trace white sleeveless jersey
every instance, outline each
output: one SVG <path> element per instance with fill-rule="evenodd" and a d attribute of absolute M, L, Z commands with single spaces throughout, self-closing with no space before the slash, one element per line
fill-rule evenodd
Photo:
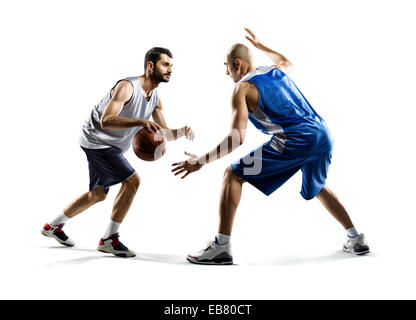
<path fill-rule="evenodd" d="M 141 126 L 123 129 L 102 129 L 100 123 L 104 110 L 110 100 L 113 87 L 101 101 L 93 108 L 91 113 L 87 119 L 83 124 L 79 142 L 82 147 L 90 149 L 99 149 L 111 147 L 117 147 L 124 153 L 130 148 L 133 139 L 136 133 L 142 128 Z M 134 90 L 131 99 L 123 107 L 119 115 L 120 117 L 131 118 L 138 118 L 148 120 L 151 116 L 158 103 L 159 99 L 158 93 L 156 89 L 153 90 L 150 100 L 147 101 L 139 79 L 139 77 L 130 77 L 117 81 L 127 80 L 132 84 Z"/>

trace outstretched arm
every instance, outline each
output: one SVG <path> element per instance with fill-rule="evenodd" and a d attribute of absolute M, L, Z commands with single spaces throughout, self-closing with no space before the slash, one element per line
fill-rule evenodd
<path fill-rule="evenodd" d="M 162 104 L 160 98 L 158 104 L 152 114 L 152 118 L 157 124 L 161 126 L 160 130 L 164 136 L 165 136 L 168 141 L 176 140 L 184 136 L 189 140 L 193 140 L 194 138 L 194 133 L 190 127 L 188 126 L 183 127 L 178 129 L 169 129 L 163 114 L 163 109 Z"/>
<path fill-rule="evenodd" d="M 246 28 L 245 29 L 249 35 L 246 35 L 246 39 L 248 39 L 253 45 L 253 46 L 262 51 L 275 63 L 275 66 L 283 71 L 288 74 L 292 71 L 293 67 L 292 63 L 283 55 L 269 48 L 262 43 L 261 43 L 257 37 L 250 29 Z"/>
<path fill-rule="evenodd" d="M 231 129 L 225 137 L 214 149 L 199 157 L 186 153 L 186 154 L 192 157 L 188 160 L 172 164 L 176 167 L 171 172 L 176 172 L 175 175 L 185 173 L 182 179 L 186 177 L 190 173 L 199 170 L 204 165 L 212 162 L 225 156 L 232 152 L 241 145 L 244 141 L 248 118 L 248 110 L 246 102 L 246 97 L 247 83 L 243 82 L 236 86 L 232 98 L 232 118 Z"/>
<path fill-rule="evenodd" d="M 216 148 L 212 149 L 211 151 L 200 157 L 200 161 L 207 164 L 223 157 L 234 151 L 237 148 L 244 142 L 246 127 L 247 129 L 248 115 L 248 110 L 246 102 L 246 91 L 247 83 L 243 83 L 236 86 L 233 93 L 232 100 L 232 115 L 231 128 L 229 132 L 223 140 L 218 144 Z"/>

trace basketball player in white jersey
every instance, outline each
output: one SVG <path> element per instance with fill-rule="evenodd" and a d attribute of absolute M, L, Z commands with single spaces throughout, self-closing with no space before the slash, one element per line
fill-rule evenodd
<path fill-rule="evenodd" d="M 275 64 L 271 66 L 254 67 L 250 50 L 244 44 L 235 44 L 228 53 L 225 60 L 226 72 L 236 84 L 232 97 L 232 130 L 216 148 L 200 157 L 193 156 L 188 160 L 173 164 L 175 174 L 184 174 L 182 178 L 195 171 L 199 170 L 205 165 L 230 153 L 243 143 L 248 119 L 257 129 L 272 136 L 270 140 L 227 168 L 224 176 L 220 204 L 220 222 L 217 236 L 200 252 L 188 255 L 188 261 L 199 264 L 233 264 L 233 258 L 231 252 L 230 238 L 237 207 L 241 198 L 243 182 L 249 183 L 268 196 L 276 190 L 298 171 L 302 171 L 303 177 L 301 195 L 306 201 L 317 197 L 326 208 L 340 223 L 346 231 L 348 239 L 343 248 L 347 252 L 359 255 L 369 253 L 369 248 L 363 235 L 357 232 L 347 212 L 336 196 L 326 185 L 327 171 L 331 161 L 332 149 L 332 139 L 326 123 L 312 107 L 288 75 L 291 71 L 293 65 L 286 57 L 262 44 L 250 30 L 246 29 L 248 33 L 246 37 L 254 46 L 268 55 Z"/>
<path fill-rule="evenodd" d="M 106 199 L 110 187 L 118 183 L 122 184 L 113 206 L 110 222 L 98 245 L 97 250 L 123 257 L 134 257 L 135 253 L 122 244 L 119 240 L 118 230 L 131 205 L 140 184 L 140 178 L 123 155 L 130 147 L 135 134 L 142 128 L 153 129 L 164 134 L 168 141 L 177 139 L 184 136 L 192 141 L 194 134 L 189 126 L 178 129 L 169 129 L 164 118 L 162 104 L 156 87 L 162 82 L 168 82 L 172 72 L 171 53 L 167 48 L 155 47 L 147 52 L 144 65 L 145 73 L 139 77 L 131 77 L 120 80 L 92 110 L 91 114 L 83 124 L 80 139 L 80 145 L 86 154 L 89 166 L 89 172 L 90 180 L 89 191 L 83 194 L 70 203 L 57 217 L 45 225 L 41 231 L 43 235 L 53 238 L 63 245 L 73 246 L 74 242 L 65 234 L 62 228 L 67 221 L 97 203 Z M 151 116 L 154 121 L 150 121 Z"/>

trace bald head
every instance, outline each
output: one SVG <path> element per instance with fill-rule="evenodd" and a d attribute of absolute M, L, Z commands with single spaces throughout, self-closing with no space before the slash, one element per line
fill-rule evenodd
<path fill-rule="evenodd" d="M 249 65 L 252 65 L 253 61 L 252 56 L 252 54 L 249 48 L 243 44 L 239 43 L 233 45 L 230 49 L 227 54 L 227 58 L 228 62 L 233 63 L 235 62 L 235 59 L 239 59 L 243 62 Z"/>
<path fill-rule="evenodd" d="M 226 74 L 230 76 L 233 80 L 236 83 L 242 79 L 248 72 L 254 69 L 252 56 L 251 52 L 248 47 L 242 44 L 238 43 L 232 46 L 228 52 L 226 56 L 226 60 L 224 63 L 226 66 Z"/>

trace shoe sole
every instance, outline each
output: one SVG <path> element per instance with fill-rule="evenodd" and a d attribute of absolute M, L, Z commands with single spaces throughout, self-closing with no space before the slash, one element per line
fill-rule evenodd
<path fill-rule="evenodd" d="M 352 251 L 344 247 L 343 246 L 343 251 L 349 253 L 356 255 L 362 255 L 370 253 L 370 250 L 369 249 L 365 251 L 359 252 Z"/>
<path fill-rule="evenodd" d="M 69 247 L 72 247 L 76 244 L 71 244 L 64 241 L 58 238 L 52 234 L 43 229 L 41 230 L 41 234 L 47 237 L 55 239 L 57 242 L 61 244 Z"/>
<path fill-rule="evenodd" d="M 134 257 L 137 255 L 132 253 L 128 253 L 113 251 L 109 250 L 105 248 L 97 247 L 97 251 L 105 253 L 112 254 L 116 256 L 126 258 Z"/>
<path fill-rule="evenodd" d="M 194 264 L 209 265 L 231 265 L 233 264 L 233 260 L 229 261 L 201 261 L 194 258 L 188 256 L 186 260 Z"/>

